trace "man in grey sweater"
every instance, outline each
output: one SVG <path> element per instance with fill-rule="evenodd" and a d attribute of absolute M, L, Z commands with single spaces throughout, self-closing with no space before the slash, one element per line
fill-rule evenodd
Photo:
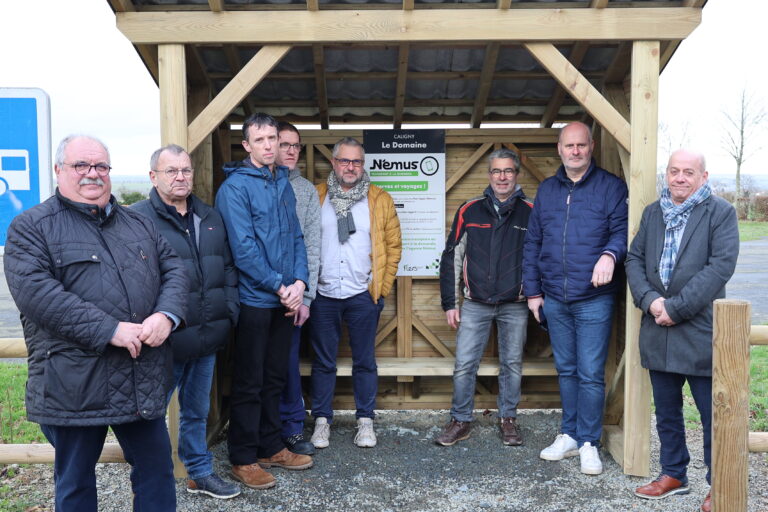
<path fill-rule="evenodd" d="M 302 304 L 294 317 L 294 331 L 289 359 L 287 381 L 281 397 L 280 410 L 282 425 L 282 437 L 289 450 L 299 454 L 310 455 L 314 454 L 314 445 L 303 438 L 304 420 L 306 412 L 303 401 L 299 368 L 299 351 L 302 326 L 309 317 L 310 312 L 309 305 L 315 297 L 318 278 L 320 251 L 320 206 L 317 192 L 313 184 L 302 176 L 297 166 L 301 150 L 300 133 L 294 125 L 282 121 L 278 126 L 278 149 L 277 164 L 286 166 L 290 169 L 289 179 L 296 198 L 296 211 L 306 246 L 309 276 L 309 280 Z"/>

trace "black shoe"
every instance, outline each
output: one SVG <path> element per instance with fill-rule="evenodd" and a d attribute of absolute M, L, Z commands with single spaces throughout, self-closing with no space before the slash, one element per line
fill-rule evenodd
<path fill-rule="evenodd" d="M 195 480 L 189 479 L 187 482 L 187 491 L 194 494 L 201 493 L 206 494 L 212 497 L 220 499 L 229 499 L 238 496 L 241 492 L 240 488 L 237 484 L 222 480 L 216 473 Z"/>
<path fill-rule="evenodd" d="M 315 446 L 310 442 L 305 440 L 302 433 L 300 433 L 283 439 L 285 446 L 292 452 L 296 454 L 307 455 L 315 455 Z"/>

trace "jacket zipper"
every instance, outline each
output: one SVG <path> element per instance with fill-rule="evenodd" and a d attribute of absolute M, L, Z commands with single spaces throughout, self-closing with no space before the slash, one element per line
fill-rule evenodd
<path fill-rule="evenodd" d="M 564 277 L 563 288 L 563 293 L 564 301 L 567 302 L 567 287 L 568 283 L 567 264 L 566 243 L 571 201 L 571 196 L 575 185 L 569 188 L 568 195 L 566 199 L 566 214 L 563 232 L 562 247 L 562 256 Z"/>

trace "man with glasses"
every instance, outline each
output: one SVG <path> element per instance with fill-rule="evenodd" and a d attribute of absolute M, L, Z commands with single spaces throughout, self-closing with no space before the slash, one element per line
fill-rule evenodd
<path fill-rule="evenodd" d="M 627 186 L 622 179 L 597 166 L 592 156 L 594 145 L 589 127 L 578 121 L 562 127 L 557 146 L 562 163 L 555 174 L 542 182 L 537 192 L 525 242 L 523 266 L 524 291 L 531 311 L 540 323 L 546 316 L 558 379 L 562 406 L 561 432 L 552 444 L 540 451 L 540 458 L 553 461 L 579 455 L 582 474 L 599 475 L 603 469 L 598 450 L 601 437 L 605 389 L 605 365 L 613 320 L 615 297 L 620 282 L 614 277 L 614 269 L 622 264 L 627 251 Z"/>
<path fill-rule="evenodd" d="M 150 178 L 153 185 L 148 198 L 132 207 L 149 218 L 182 259 L 189 283 L 187 298 L 188 319 L 184 328 L 176 330 L 171 336 L 174 358 L 174 388 L 178 388 L 180 419 L 178 453 L 188 472 L 187 491 L 191 493 L 201 493 L 220 499 L 229 499 L 241 493 L 236 484 L 222 480 L 213 470 L 211 453 L 207 448 L 206 427 L 210 404 L 210 393 L 217 351 L 226 345 L 231 330 L 236 323 L 239 306 L 237 286 L 237 274 L 232 259 L 223 222 L 219 213 L 193 194 L 193 171 L 190 156 L 182 147 L 172 144 L 155 150 L 150 159 Z"/>
<path fill-rule="evenodd" d="M 166 394 L 172 385 L 167 371 L 173 360 L 170 344 L 164 343 L 171 331 L 185 320 L 187 281 L 181 260 L 147 217 L 119 205 L 111 194 L 110 159 L 106 146 L 94 137 L 77 135 L 64 138 L 56 151 L 55 170 L 58 186 L 54 196 L 15 217 L 9 229 L 5 251 L 5 273 L 11 293 L 20 312 L 28 353 L 28 379 L 26 387 L 27 419 L 40 424 L 41 429 L 55 449 L 55 504 L 58 512 L 96 512 L 98 504 L 95 468 L 102 451 L 108 428 L 112 429 L 132 470 L 133 510 L 171 512 L 177 509 L 170 444 L 165 421 Z"/>
<path fill-rule="evenodd" d="M 523 243 L 532 205 L 526 198 L 517 180 L 521 161 L 516 153 L 508 149 L 500 149 L 489 154 L 489 185 L 482 196 L 467 201 L 457 210 L 440 263 L 441 301 L 449 326 L 457 330 L 455 367 L 453 376 L 454 388 L 450 421 L 436 439 L 437 445 L 448 446 L 469 438 L 478 368 L 489 337 L 491 324 L 495 321 L 498 329 L 499 373 L 498 414 L 503 445 L 522 445 L 522 438 L 516 419 L 521 392 L 522 359 L 528 318 L 527 302 L 522 292 L 521 271 Z M 458 303 L 463 295 L 463 304 Z"/>
<path fill-rule="evenodd" d="M 234 350 L 234 373 L 232 382 L 230 419 L 228 435 L 230 460 L 234 477 L 253 489 L 265 489 L 275 486 L 275 477 L 264 470 L 273 467 L 295 470 L 311 468 L 313 462 L 310 456 L 292 453 L 282 441 L 279 405 L 286 378 L 294 316 L 301 306 L 306 285 L 309 280 L 305 247 L 296 212 L 296 199 L 288 180 L 288 168 L 275 163 L 278 150 L 278 122 L 268 114 L 257 113 L 248 117 L 243 124 L 243 146 L 250 156 L 239 162 L 231 162 L 224 166 L 225 179 L 216 196 L 216 209 L 220 212 L 227 230 L 230 247 L 239 273 L 239 289 L 240 311 Z"/>
<path fill-rule="evenodd" d="M 343 138 L 334 145 L 331 171 L 326 183 L 317 186 L 321 207 L 321 253 L 317 295 L 311 306 L 310 334 L 315 355 L 312 367 L 312 414 L 316 420 L 311 442 L 318 448 L 328 447 L 333 413 L 332 406 L 336 377 L 336 360 L 343 321 L 347 325 L 353 362 L 352 379 L 356 407 L 357 431 L 354 441 L 358 447 L 374 447 L 377 442 L 373 426 L 378 380 L 375 353 L 375 338 L 380 313 L 394 282 L 401 255 L 401 239 L 400 226 L 391 195 L 373 184 L 364 169 L 364 151 L 360 142 L 353 138 Z"/>
<path fill-rule="evenodd" d="M 309 277 L 308 286 L 304 293 L 303 301 L 294 317 L 294 327 L 289 358 L 286 384 L 281 397 L 280 409 L 283 441 L 290 450 L 297 454 L 314 455 L 315 446 L 304 438 L 304 422 L 306 411 L 302 393 L 301 380 L 299 369 L 299 352 L 302 327 L 310 315 L 310 305 L 316 296 L 320 251 L 320 207 L 317 192 L 314 185 L 302 176 L 298 164 L 301 151 L 300 133 L 294 125 L 282 121 L 278 127 L 278 150 L 277 164 L 288 168 L 290 183 L 296 197 L 297 215 L 304 238 L 307 254 Z"/>

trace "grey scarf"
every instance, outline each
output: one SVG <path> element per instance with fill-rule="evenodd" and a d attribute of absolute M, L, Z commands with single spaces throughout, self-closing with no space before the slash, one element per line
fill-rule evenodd
<path fill-rule="evenodd" d="M 370 179 L 367 172 L 363 172 L 362 178 L 360 182 L 347 192 L 343 191 L 334 172 L 330 171 L 327 182 L 329 198 L 334 208 L 337 217 L 338 233 L 339 242 L 342 244 L 348 240 L 351 234 L 355 233 L 356 229 L 350 210 L 353 205 L 367 196 L 370 183 Z"/>

